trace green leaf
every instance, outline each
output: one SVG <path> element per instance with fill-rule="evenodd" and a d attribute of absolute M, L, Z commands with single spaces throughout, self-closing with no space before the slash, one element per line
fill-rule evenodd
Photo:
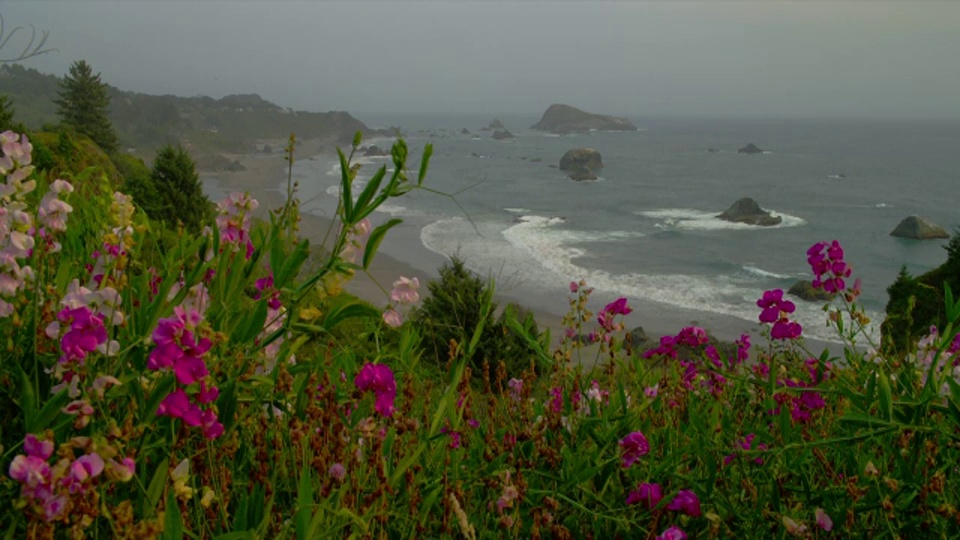
<path fill-rule="evenodd" d="M 146 516 L 154 515 L 165 485 L 166 485 L 169 466 L 169 461 L 164 459 L 159 462 L 147 489 L 143 507 L 141 513 Z"/>
<path fill-rule="evenodd" d="M 878 367 L 876 376 L 878 380 L 879 411 L 884 420 L 888 421 L 892 420 L 893 412 L 892 393 L 888 377 L 882 369 Z"/>
<path fill-rule="evenodd" d="M 236 380 L 232 379 L 220 387 L 221 391 L 216 403 L 218 412 L 218 419 L 223 426 L 225 432 L 229 430 L 234 422 L 237 400 L 237 393 Z"/>
<path fill-rule="evenodd" d="M 399 463 L 390 476 L 390 485 L 395 487 L 405 471 L 410 468 L 420 455 L 426 448 L 426 444 L 421 443 L 414 452 L 414 453 L 407 456 Z"/>
<path fill-rule="evenodd" d="M 343 216 L 342 220 L 345 225 L 353 225 L 353 202 L 351 188 L 351 183 L 349 166 L 343 152 L 337 148 L 341 170 L 341 198 L 343 209 Z"/>
<path fill-rule="evenodd" d="M 233 334 L 236 339 L 235 344 L 249 343 L 259 335 L 263 330 L 268 314 L 268 306 L 266 300 L 256 302 L 253 312 L 250 315 L 242 333 L 238 331 Z"/>
<path fill-rule="evenodd" d="M 352 142 L 352 147 L 355 148 L 359 147 L 362 142 L 362 131 L 358 130 L 355 134 L 353 139 Z"/>
<path fill-rule="evenodd" d="M 427 171 L 429 164 L 429 162 L 433 152 L 433 148 L 432 144 L 426 144 L 423 151 L 423 155 L 421 159 L 421 163 L 418 178 L 418 185 L 422 185 L 426 176 Z"/>
<path fill-rule="evenodd" d="M 361 317 L 377 319 L 381 317 L 381 311 L 366 304 L 358 303 L 349 303 L 344 305 L 340 306 L 328 313 L 322 325 L 325 330 L 329 331 L 337 325 L 347 319 Z"/>
<path fill-rule="evenodd" d="M 363 258 L 363 269 L 368 270 L 372 262 L 378 248 L 388 230 L 393 227 L 402 222 L 402 220 L 394 218 L 389 220 L 385 223 L 375 228 L 371 233 L 367 242 Z"/>
<path fill-rule="evenodd" d="M 359 196 L 355 204 L 356 211 L 359 213 L 363 213 L 366 208 L 367 204 L 371 201 L 378 190 L 386 173 L 386 166 L 381 166 L 374 175 L 368 182 L 366 186 Z"/>
<path fill-rule="evenodd" d="M 18 365 L 17 369 L 19 372 L 21 380 L 21 393 L 20 400 L 21 410 L 24 416 L 24 424 L 28 433 L 32 433 L 34 424 L 36 420 L 37 404 L 36 392 L 33 383 L 25 371 Z"/>
<path fill-rule="evenodd" d="M 33 419 L 32 426 L 27 429 L 27 433 L 37 433 L 43 430 L 55 420 L 61 413 L 61 409 L 65 406 L 69 399 L 68 391 L 64 389 L 50 399 L 36 415 Z"/>
<path fill-rule="evenodd" d="M 165 512 L 163 534 L 161 538 L 165 540 L 182 540 L 184 534 L 182 517 L 176 501 L 176 497 L 174 491 L 170 490 L 167 496 L 167 502 Z"/>
<path fill-rule="evenodd" d="M 296 247 L 280 268 L 279 272 L 275 273 L 274 279 L 275 287 L 279 289 L 285 287 L 290 280 L 294 278 L 305 260 L 309 257 L 309 240 L 303 239 Z"/>
<path fill-rule="evenodd" d="M 308 536 L 309 527 L 312 515 L 312 507 L 314 503 L 313 490 L 309 461 L 305 459 L 301 472 L 298 489 L 297 500 L 297 512 L 295 516 L 295 523 L 296 535 L 298 540 L 306 540 Z"/>

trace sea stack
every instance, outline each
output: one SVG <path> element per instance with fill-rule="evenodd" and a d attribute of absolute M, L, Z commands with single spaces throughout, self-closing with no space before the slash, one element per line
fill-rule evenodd
<path fill-rule="evenodd" d="M 746 197 L 738 200 L 729 208 L 717 217 L 726 221 L 761 226 L 771 226 L 780 224 L 783 219 L 779 216 L 774 216 L 769 212 L 762 209 L 754 199 Z"/>
<path fill-rule="evenodd" d="M 949 234 L 941 227 L 922 217 L 915 215 L 911 215 L 901 221 L 895 229 L 889 234 L 892 236 L 905 238 L 922 240 L 929 239 L 944 239 L 949 238 Z"/>
<path fill-rule="evenodd" d="M 745 146 L 737 150 L 738 153 L 747 154 L 761 154 L 765 151 L 753 144 L 754 143 L 750 143 Z"/>
<path fill-rule="evenodd" d="M 609 116 L 589 113 L 571 106 L 562 104 L 553 104 L 545 112 L 539 122 L 534 125 L 532 129 L 560 134 L 587 132 L 591 130 L 606 131 L 637 131 L 636 127 L 626 118 Z"/>

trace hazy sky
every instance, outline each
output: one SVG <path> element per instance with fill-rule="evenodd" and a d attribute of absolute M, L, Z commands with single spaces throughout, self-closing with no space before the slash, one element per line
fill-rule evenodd
<path fill-rule="evenodd" d="M 0 5 L 7 27 L 32 24 L 51 33 L 49 45 L 60 50 L 25 64 L 45 72 L 64 74 L 71 62 L 86 58 L 108 83 L 124 89 L 160 94 L 224 96 L 233 93 L 257 93 L 279 105 L 310 110 L 347 110 L 353 112 L 426 112 L 541 113 L 550 103 L 563 102 L 596 112 L 636 115 L 921 117 L 960 118 L 960 1 L 753 1 L 511 2 L 409 2 L 171 1 L 5 0 Z"/>

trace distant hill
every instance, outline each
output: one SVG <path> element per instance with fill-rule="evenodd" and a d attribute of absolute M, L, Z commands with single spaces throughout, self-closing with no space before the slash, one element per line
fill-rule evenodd
<path fill-rule="evenodd" d="M 111 101 L 110 118 L 119 136 L 122 148 L 142 156 L 152 156 L 157 149 L 168 143 L 184 145 L 195 157 L 226 153 L 249 153 L 257 150 L 257 141 L 285 138 L 292 132 L 302 139 L 328 139 L 331 143 L 348 144 L 357 130 L 370 135 L 375 134 L 363 123 L 346 112 L 336 111 L 323 113 L 300 111 L 284 108 L 265 100 L 256 94 L 238 94 L 216 99 L 207 96 L 181 97 L 170 95 L 153 95 L 124 91 L 110 86 Z M 0 66 L 0 94 L 9 94 L 16 110 L 16 120 L 24 123 L 28 128 L 38 130 L 58 122 L 54 101 L 58 96 L 60 77 L 41 73 L 37 70 L 15 64 Z"/>

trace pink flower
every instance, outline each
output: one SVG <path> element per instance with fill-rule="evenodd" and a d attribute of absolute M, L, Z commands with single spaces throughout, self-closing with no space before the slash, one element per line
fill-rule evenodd
<path fill-rule="evenodd" d="M 209 373 L 203 360 L 195 356 L 182 355 L 176 361 L 173 368 L 174 373 L 179 383 L 185 386 L 192 384 L 207 376 Z"/>
<path fill-rule="evenodd" d="M 625 503 L 628 505 L 643 503 L 646 508 L 651 509 L 655 508 L 663 498 L 662 488 L 659 484 L 653 483 L 642 483 L 637 485 L 637 489 L 629 493 Z"/>
<path fill-rule="evenodd" d="M 54 449 L 54 445 L 52 441 L 42 440 L 37 439 L 35 435 L 31 434 L 27 434 L 25 438 L 23 447 L 25 452 L 28 456 L 34 456 L 45 460 L 49 459 L 52 454 Z"/>
<path fill-rule="evenodd" d="M 649 453 L 649 444 L 645 436 L 640 431 L 636 431 L 629 434 L 619 441 L 619 445 L 623 449 L 622 462 L 622 468 L 630 468 L 639 458 Z"/>
<path fill-rule="evenodd" d="M 399 280 L 393 283 L 393 289 L 391 293 L 391 300 L 403 304 L 412 304 L 418 301 L 419 297 L 417 291 L 419 284 L 418 278 L 415 277 L 411 279 L 401 276 Z"/>
<path fill-rule="evenodd" d="M 383 416 L 392 416 L 396 394 L 396 385 L 393 372 L 387 365 L 367 363 L 361 369 L 354 381 L 355 386 L 363 391 L 372 391 L 375 395 L 375 410 Z"/>
<path fill-rule="evenodd" d="M 332 478 L 338 481 L 343 481 L 346 475 L 346 471 L 344 466 L 340 463 L 335 463 L 329 467 L 328 471 L 328 475 Z"/>
<path fill-rule="evenodd" d="M 44 519 L 48 522 L 55 521 L 61 517 L 67 505 L 68 501 L 66 497 L 62 495 L 47 498 L 43 505 L 44 511 Z"/>
<path fill-rule="evenodd" d="M 8 473 L 11 478 L 22 483 L 22 496 L 32 497 L 36 495 L 38 490 L 49 484 L 51 475 L 51 471 L 46 459 L 32 455 L 27 456 L 23 455 L 17 455 L 12 461 L 9 467 Z"/>
<path fill-rule="evenodd" d="M 563 389 L 559 387 L 553 387 L 550 392 L 552 396 L 551 400 L 548 402 L 550 410 L 554 413 L 558 414 L 562 411 L 563 407 Z"/>
<path fill-rule="evenodd" d="M 184 414 L 189 410 L 191 405 L 188 397 L 183 389 L 177 389 L 169 394 L 161 401 L 156 414 L 159 416 L 169 416 L 177 418 L 182 418 Z"/>
<path fill-rule="evenodd" d="M 774 339 L 795 339 L 801 336 L 802 327 L 797 323 L 788 319 L 787 314 L 795 312 L 795 303 L 783 299 L 783 291 L 779 289 L 764 291 L 763 296 L 756 303 L 762 310 L 758 320 L 765 323 L 773 323 L 770 336 Z"/>
<path fill-rule="evenodd" d="M 135 473 L 136 467 L 135 461 L 129 457 L 125 457 L 119 462 L 111 459 L 106 462 L 108 474 L 112 479 L 122 482 L 126 482 L 132 479 Z"/>
<path fill-rule="evenodd" d="M 627 299 L 622 297 L 611 303 L 606 305 L 603 310 L 608 313 L 615 315 L 626 315 L 634 311 L 627 304 Z"/>
<path fill-rule="evenodd" d="M 382 317 L 384 322 L 389 326 L 393 328 L 399 328 L 403 323 L 403 318 L 401 314 L 396 310 L 392 307 L 388 307 L 383 313 Z"/>
<path fill-rule="evenodd" d="M 86 491 L 86 485 L 103 472 L 105 463 L 98 454 L 94 453 L 85 455 L 77 459 L 70 465 L 68 475 L 61 481 L 71 494 Z"/>
<path fill-rule="evenodd" d="M 521 401 L 523 382 L 521 379 L 511 378 L 508 382 L 508 386 L 510 390 L 510 396 L 513 401 Z"/>
<path fill-rule="evenodd" d="M 821 508 L 816 508 L 815 513 L 815 519 L 818 526 L 823 530 L 828 532 L 832 530 L 833 526 L 832 520 L 828 514 Z"/>
<path fill-rule="evenodd" d="M 696 494 L 689 490 L 680 490 L 671 502 L 666 506 L 669 510 L 682 512 L 692 517 L 697 517 L 701 515 L 701 511 L 700 502 Z"/>
<path fill-rule="evenodd" d="M 569 285 L 569 289 L 571 293 L 577 293 L 579 289 L 579 286 L 577 282 L 571 281 Z"/>
<path fill-rule="evenodd" d="M 683 530 L 675 526 L 672 526 L 667 529 L 663 531 L 663 533 L 655 538 L 655 540 L 687 540 L 688 537 Z"/>

